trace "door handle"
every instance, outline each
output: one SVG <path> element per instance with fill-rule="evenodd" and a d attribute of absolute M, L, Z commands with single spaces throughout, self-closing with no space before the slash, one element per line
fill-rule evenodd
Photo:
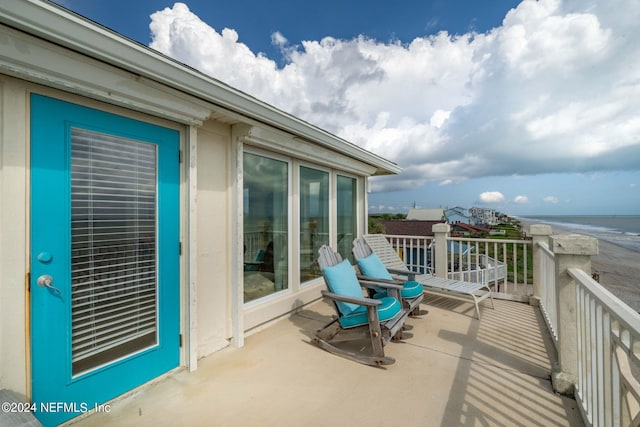
<path fill-rule="evenodd" d="M 53 280 L 52 276 L 48 275 L 40 275 L 37 280 L 37 284 L 42 287 L 45 287 L 53 290 L 59 294 L 61 294 L 61 291 L 57 288 L 52 285 L 53 281 Z"/>

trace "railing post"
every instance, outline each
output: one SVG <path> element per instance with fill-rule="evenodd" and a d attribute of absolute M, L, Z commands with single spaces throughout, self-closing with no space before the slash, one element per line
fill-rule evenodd
<path fill-rule="evenodd" d="M 450 224 L 439 223 L 432 226 L 432 233 L 434 234 L 435 246 L 435 255 L 434 253 L 435 260 L 434 267 L 435 269 L 434 276 L 446 278 L 448 277 L 447 255 L 447 238 L 449 237 L 450 229 Z"/>
<path fill-rule="evenodd" d="M 591 275 L 591 256 L 598 254 L 598 240 L 584 235 L 572 234 L 568 235 L 555 235 L 550 237 L 550 246 L 555 255 L 555 269 L 558 335 L 558 365 L 552 369 L 552 380 L 554 391 L 561 394 L 572 395 L 577 381 L 578 358 L 577 339 L 578 335 L 577 326 L 577 302 L 575 281 L 568 273 L 568 268 L 579 268 Z"/>
<path fill-rule="evenodd" d="M 540 306 L 540 298 L 542 294 L 541 289 L 544 284 L 541 283 L 542 277 L 542 270 L 541 272 L 542 264 L 542 250 L 537 243 L 543 242 L 549 245 L 549 237 L 552 233 L 552 226 L 541 224 L 532 224 L 530 227 L 530 235 L 532 236 L 533 250 L 533 294 L 529 299 L 529 304 L 533 306 Z"/>

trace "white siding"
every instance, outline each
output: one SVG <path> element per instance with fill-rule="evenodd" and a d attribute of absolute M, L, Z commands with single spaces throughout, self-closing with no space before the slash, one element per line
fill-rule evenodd
<path fill-rule="evenodd" d="M 27 286 L 28 257 L 27 252 L 28 233 L 27 228 L 28 185 L 27 178 L 27 145 L 23 143 L 27 137 L 27 125 L 25 113 L 27 109 L 27 92 L 25 86 L 18 81 L 0 76 L 0 272 L 0 388 L 6 388 L 27 395 L 29 387 L 27 373 L 27 329 L 28 325 Z"/>

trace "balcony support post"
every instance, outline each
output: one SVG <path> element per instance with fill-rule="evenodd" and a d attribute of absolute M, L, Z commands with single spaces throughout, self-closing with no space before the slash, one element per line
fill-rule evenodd
<path fill-rule="evenodd" d="M 450 225 L 445 223 L 440 223 L 432 225 L 432 230 L 435 242 L 435 261 L 434 265 L 435 269 L 434 276 L 446 278 L 448 277 L 447 255 L 447 246 L 448 242 L 447 239 L 450 234 Z"/>
<path fill-rule="evenodd" d="M 587 236 L 575 234 L 567 235 L 554 235 L 550 237 L 550 245 L 555 257 L 555 269 L 558 335 L 558 363 L 552 370 L 552 382 L 554 390 L 558 393 L 566 395 L 573 395 L 577 380 L 578 358 L 577 342 L 578 338 L 577 323 L 577 301 L 575 280 L 568 273 L 568 268 L 579 268 L 591 275 L 591 256 L 598 254 L 598 240 Z"/>
<path fill-rule="evenodd" d="M 529 304 L 533 306 L 540 306 L 540 299 L 542 294 L 541 289 L 542 268 L 542 250 L 539 246 L 540 241 L 549 244 L 549 238 L 552 234 L 552 227 L 544 224 L 532 224 L 530 227 L 530 234 L 532 238 L 533 248 L 533 294 L 529 299 Z"/>

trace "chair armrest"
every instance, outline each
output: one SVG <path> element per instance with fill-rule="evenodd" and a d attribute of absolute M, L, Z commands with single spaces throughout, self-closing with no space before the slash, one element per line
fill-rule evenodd
<path fill-rule="evenodd" d="M 411 271 L 395 269 L 389 268 L 391 269 L 387 269 L 390 274 L 394 274 L 399 275 L 406 276 L 409 281 L 411 281 L 415 280 L 415 277 L 417 273 Z"/>
<path fill-rule="evenodd" d="M 387 268 L 387 271 L 392 274 L 408 275 L 412 273 L 411 271 L 403 269 L 401 269 Z"/>
<path fill-rule="evenodd" d="M 357 275 L 359 281 L 363 286 L 368 287 L 384 288 L 402 290 L 404 282 L 400 280 L 392 280 L 376 278 L 361 275 Z"/>
<path fill-rule="evenodd" d="M 321 292 L 324 297 L 335 300 L 365 306 L 370 306 L 374 307 L 382 304 L 382 301 L 363 297 L 355 297 L 337 294 L 322 290 Z"/>

